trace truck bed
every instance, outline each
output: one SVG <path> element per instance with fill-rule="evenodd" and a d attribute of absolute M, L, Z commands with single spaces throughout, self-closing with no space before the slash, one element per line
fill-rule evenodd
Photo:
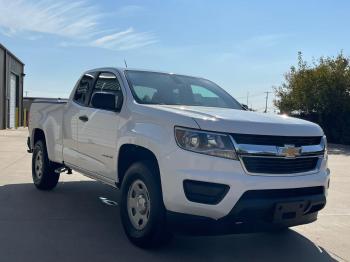
<path fill-rule="evenodd" d="M 55 100 L 47 99 L 36 99 L 32 104 L 30 110 L 29 127 L 29 131 L 32 136 L 34 134 L 33 130 L 37 128 L 43 130 L 44 130 L 46 139 L 48 154 L 50 160 L 59 163 L 63 162 L 62 149 L 63 142 L 62 139 L 62 126 L 64 106 L 67 104 L 68 100 L 66 99 L 59 99 Z M 34 141 L 34 137 L 31 137 L 31 141 Z M 33 143 L 31 146 L 34 147 Z"/>

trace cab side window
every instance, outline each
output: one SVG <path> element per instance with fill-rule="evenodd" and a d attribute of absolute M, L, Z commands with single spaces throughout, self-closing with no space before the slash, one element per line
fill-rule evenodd
<path fill-rule="evenodd" d="M 116 76 L 112 73 L 109 73 L 105 72 L 100 74 L 96 82 L 93 92 L 104 92 L 102 91 L 109 92 L 118 92 L 121 90 L 119 82 Z"/>
<path fill-rule="evenodd" d="M 84 105 L 88 96 L 89 92 L 89 89 L 91 89 L 94 82 L 95 78 L 92 74 L 85 74 L 81 79 L 75 92 L 73 100 L 79 104 Z"/>
<path fill-rule="evenodd" d="M 89 106 L 94 108 L 98 108 L 106 110 L 116 111 L 120 110 L 122 103 L 123 99 L 123 95 L 121 89 L 120 83 L 116 75 L 112 73 L 108 72 L 101 72 L 98 77 L 91 93 L 91 96 Z"/>

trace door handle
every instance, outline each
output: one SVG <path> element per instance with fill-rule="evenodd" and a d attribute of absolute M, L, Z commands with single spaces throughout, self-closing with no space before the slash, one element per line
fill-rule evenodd
<path fill-rule="evenodd" d="M 79 116 L 79 120 L 84 121 L 82 122 L 87 122 L 89 120 L 87 116 L 85 115 L 81 116 Z"/>

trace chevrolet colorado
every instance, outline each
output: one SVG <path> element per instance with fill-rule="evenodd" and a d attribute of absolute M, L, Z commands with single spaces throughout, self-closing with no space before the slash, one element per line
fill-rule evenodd
<path fill-rule="evenodd" d="M 141 247 L 150 247 L 166 242 L 174 230 L 199 234 L 222 234 L 276 230 L 316 221 L 318 212 L 325 206 L 330 174 L 327 164 L 327 142 L 322 129 L 314 123 L 286 116 L 251 112 L 244 109 L 235 99 L 214 83 L 206 79 L 168 73 L 116 68 L 101 68 L 85 72 L 79 79 L 68 100 L 47 101 L 35 100 L 31 107 L 30 113 L 28 147 L 32 155 L 32 175 L 35 186 L 42 190 L 51 190 L 57 185 L 61 172 L 75 170 L 91 178 L 121 189 L 120 208 L 121 220 L 127 236 L 135 244 Z"/>

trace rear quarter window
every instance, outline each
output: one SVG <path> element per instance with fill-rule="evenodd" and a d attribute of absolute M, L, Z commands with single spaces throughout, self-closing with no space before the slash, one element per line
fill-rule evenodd
<path fill-rule="evenodd" d="M 81 79 L 75 92 L 73 100 L 74 101 L 82 105 L 84 105 L 86 102 L 89 92 L 89 91 L 92 87 L 95 78 L 93 75 L 89 74 L 85 74 Z"/>

